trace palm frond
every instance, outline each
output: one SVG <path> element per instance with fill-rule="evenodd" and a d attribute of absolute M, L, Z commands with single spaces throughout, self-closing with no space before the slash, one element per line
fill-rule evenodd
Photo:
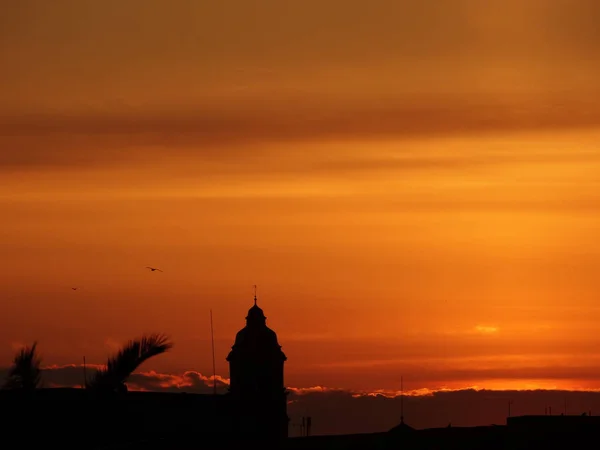
<path fill-rule="evenodd" d="M 13 363 L 8 373 L 3 389 L 14 389 L 33 390 L 37 388 L 41 381 L 41 359 L 37 353 L 37 342 L 34 342 L 32 346 L 27 346 L 19 350 L 13 359 Z"/>
<path fill-rule="evenodd" d="M 124 389 L 126 381 L 135 370 L 148 359 L 155 356 L 166 352 L 172 348 L 173 344 L 166 335 L 155 333 L 156 334 L 145 335 L 138 339 L 129 341 L 117 354 L 109 358 L 105 368 L 99 370 L 88 384 L 88 388 L 103 391 L 108 391 L 115 392 Z"/>

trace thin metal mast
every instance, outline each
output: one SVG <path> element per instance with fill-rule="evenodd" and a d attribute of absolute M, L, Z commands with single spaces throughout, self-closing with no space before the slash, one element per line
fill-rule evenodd
<path fill-rule="evenodd" d="M 84 389 L 87 389 L 87 380 L 86 363 L 86 359 L 84 355 L 83 358 L 83 366 L 84 384 Z"/>
<path fill-rule="evenodd" d="M 215 395 L 217 394 L 216 373 L 215 351 L 214 337 L 213 322 L 212 309 L 210 309 L 210 317 L 211 337 L 212 355 L 213 377 L 213 394 Z"/>
<path fill-rule="evenodd" d="M 403 413 L 404 409 L 403 410 L 404 402 L 403 383 L 403 376 L 401 376 L 401 423 L 404 423 L 404 417 Z"/>

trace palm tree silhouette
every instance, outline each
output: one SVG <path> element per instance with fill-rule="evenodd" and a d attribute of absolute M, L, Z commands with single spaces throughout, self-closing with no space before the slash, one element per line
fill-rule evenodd
<path fill-rule="evenodd" d="M 37 353 L 37 342 L 34 342 L 33 345 L 22 348 L 15 356 L 13 360 L 13 364 L 8 373 L 3 389 L 20 389 L 26 391 L 32 391 L 39 387 L 41 380 L 41 359 Z"/>
<path fill-rule="evenodd" d="M 173 344 L 166 335 L 155 333 L 156 334 L 145 335 L 140 338 L 130 341 L 115 355 L 109 358 L 107 362 L 106 367 L 97 371 L 90 382 L 87 384 L 87 388 L 100 392 L 126 392 L 127 388 L 125 383 L 131 374 L 143 363 L 147 360 L 152 357 L 166 352 L 173 347 Z"/>

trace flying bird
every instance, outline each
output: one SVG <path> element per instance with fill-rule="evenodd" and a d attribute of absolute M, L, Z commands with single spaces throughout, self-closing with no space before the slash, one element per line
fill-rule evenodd
<path fill-rule="evenodd" d="M 78 287 L 73 287 L 70 289 L 74 290 L 78 290 Z"/>
<path fill-rule="evenodd" d="M 153 272 L 156 271 L 163 272 L 162 270 L 157 268 L 147 266 L 145 267 Z"/>

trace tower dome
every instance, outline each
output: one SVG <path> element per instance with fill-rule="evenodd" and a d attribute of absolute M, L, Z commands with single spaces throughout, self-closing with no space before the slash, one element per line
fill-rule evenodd
<path fill-rule="evenodd" d="M 266 318 L 263 311 L 257 304 L 257 298 L 255 294 L 254 299 L 254 305 L 248 310 L 248 314 L 246 317 L 246 322 L 247 326 L 255 326 L 266 325 Z"/>
<path fill-rule="evenodd" d="M 236 338 L 229 357 L 234 357 L 235 353 L 243 357 L 251 355 L 254 359 L 260 355 L 270 358 L 273 354 L 277 354 L 285 360 L 285 356 L 281 350 L 281 346 L 279 345 L 276 333 L 266 325 L 266 317 L 263 311 L 257 304 L 257 298 L 255 294 L 254 300 L 254 304 L 248 311 L 246 318 L 246 326 L 236 334 Z"/>

